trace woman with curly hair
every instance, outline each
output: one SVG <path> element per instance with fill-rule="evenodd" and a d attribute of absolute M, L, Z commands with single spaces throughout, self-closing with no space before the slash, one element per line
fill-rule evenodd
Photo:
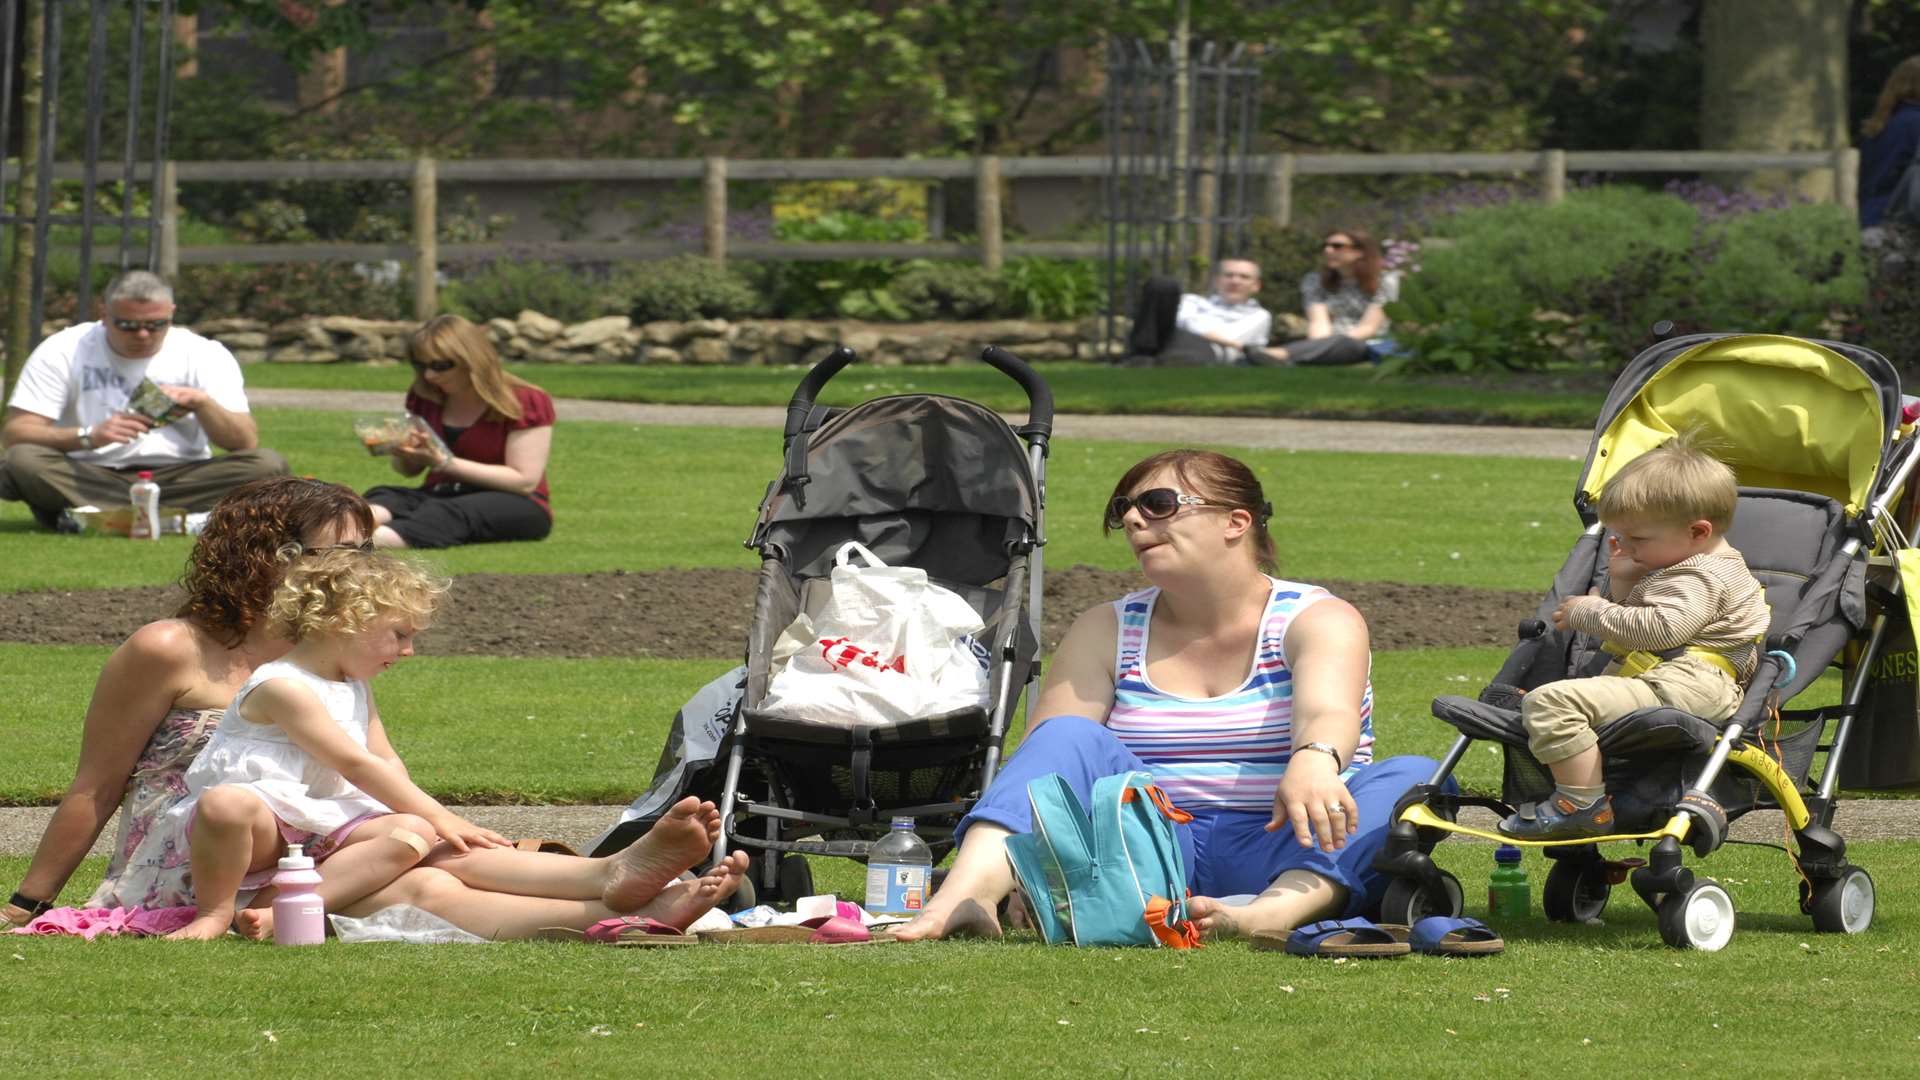
<path fill-rule="evenodd" d="M 439 438 L 441 446 L 419 436 L 393 451 L 393 469 L 408 477 L 427 472 L 421 488 L 381 485 L 365 492 L 379 527 L 372 538 L 379 547 L 442 548 L 477 542 L 545 539 L 553 524 L 546 472 L 556 416 L 552 399 L 543 390 L 505 371 L 486 331 L 458 315 L 442 315 L 427 322 L 412 334 L 408 349 L 416 378 L 406 397 L 405 408 L 425 421 Z"/>
<path fill-rule="evenodd" d="M 121 820 L 105 877 L 87 906 L 132 906 L 142 898 L 122 881 L 128 858 L 158 814 L 185 790 L 184 771 L 206 742 L 234 694 L 259 665 L 283 655 L 292 644 L 271 634 L 263 615 L 285 572 L 287 547 L 310 550 L 364 544 L 375 528 L 369 507 L 359 495 L 340 485 L 300 477 L 271 477 L 238 487 L 215 507 L 190 556 L 182 584 L 188 595 L 174 616 L 141 626 L 106 660 L 87 710 L 76 774 L 48 824 L 18 891 L 0 911 L 0 928 L 23 923 L 51 905 L 117 808 Z"/>

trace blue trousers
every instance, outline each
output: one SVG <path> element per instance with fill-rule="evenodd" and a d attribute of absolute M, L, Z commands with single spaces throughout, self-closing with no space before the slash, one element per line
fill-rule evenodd
<path fill-rule="evenodd" d="M 1300 846 L 1291 828 L 1266 832 L 1271 810 L 1252 811 L 1183 807 L 1195 816 L 1191 824 L 1177 828 L 1189 885 L 1195 895 L 1215 897 L 1261 893 L 1286 870 L 1307 869 L 1349 889 L 1348 915 L 1375 909 L 1387 883 L 1370 865 L 1385 841 L 1394 804 L 1407 789 L 1430 778 L 1438 763 L 1425 757 L 1403 756 L 1370 763 L 1348 776 L 1347 786 L 1357 805 L 1361 830 L 1348 836 L 1345 846 L 1332 852 Z M 1031 807 L 1026 793 L 1029 781 L 1058 772 L 1085 804 L 1095 781 L 1103 776 L 1152 768 L 1125 747 L 1107 727 L 1082 716 L 1050 717 L 1030 733 L 955 831 L 957 839 L 976 821 L 988 822 L 1019 834 L 1032 831 Z"/>

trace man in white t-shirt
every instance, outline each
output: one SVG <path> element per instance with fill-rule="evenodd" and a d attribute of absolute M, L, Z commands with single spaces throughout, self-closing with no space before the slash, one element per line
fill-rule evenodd
<path fill-rule="evenodd" d="M 227 491 L 251 479 L 288 472 L 284 457 L 260 446 L 237 361 L 223 345 L 172 324 L 174 293 L 162 277 L 145 271 L 130 271 L 111 283 L 103 295 L 104 320 L 76 325 L 47 338 L 26 360 L 0 428 L 0 499 L 26 501 L 41 524 L 59 531 L 78 531 L 68 510 L 77 506 L 115 507 L 128 502 L 128 489 L 140 471 L 150 470 L 161 489 L 161 503 L 194 511 L 210 509 Z M 173 405 L 160 423 L 130 406 L 144 382 L 153 384 Z M 209 444 L 229 452 L 214 457 Z"/>
<path fill-rule="evenodd" d="M 1236 365 L 1245 363 L 1247 351 L 1266 346 L 1271 330 L 1271 314 L 1254 298 L 1260 287 L 1260 268 L 1252 260 L 1228 257 L 1218 262 L 1211 295 L 1183 293 L 1174 278 L 1151 277 L 1143 287 L 1129 341 L 1131 366 L 1181 366 Z"/>

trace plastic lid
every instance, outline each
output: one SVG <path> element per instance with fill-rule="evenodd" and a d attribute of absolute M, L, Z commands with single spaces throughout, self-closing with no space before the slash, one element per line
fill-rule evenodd
<path fill-rule="evenodd" d="M 302 845 L 296 844 L 289 844 L 287 854 L 278 861 L 278 868 L 282 870 L 309 870 L 314 868 L 314 860 L 304 854 Z"/>
<path fill-rule="evenodd" d="M 1502 844 L 1497 847 L 1494 857 L 1498 863 L 1517 863 L 1521 861 L 1522 853 L 1518 847 L 1507 844 Z"/>
<path fill-rule="evenodd" d="M 894 829 L 899 829 L 912 830 L 915 824 L 915 818 L 908 816 L 896 816 L 891 819 L 891 827 Z"/>
<path fill-rule="evenodd" d="M 154 477 L 152 471 L 143 470 L 138 472 L 138 478 L 144 480 L 150 480 Z"/>

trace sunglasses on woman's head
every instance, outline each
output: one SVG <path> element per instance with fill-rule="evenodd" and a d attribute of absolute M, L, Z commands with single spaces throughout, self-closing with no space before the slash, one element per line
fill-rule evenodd
<path fill-rule="evenodd" d="M 1162 520 L 1172 517 L 1183 506 L 1227 506 L 1169 488 L 1155 488 L 1130 496 L 1117 496 L 1112 499 L 1107 510 L 1106 523 L 1109 528 L 1118 529 L 1122 527 L 1123 519 L 1129 510 L 1137 508 L 1146 520 Z"/>
<path fill-rule="evenodd" d="M 458 366 L 456 362 L 447 360 L 427 362 L 416 359 L 411 361 L 411 366 L 417 371 L 431 371 L 435 373 L 444 373 L 452 370 Z"/>
<path fill-rule="evenodd" d="M 303 545 L 302 550 L 304 554 L 313 554 L 336 551 L 353 551 L 361 553 L 371 553 L 375 551 L 375 546 L 373 540 L 369 539 L 356 544 L 342 543 L 308 547 Z"/>

